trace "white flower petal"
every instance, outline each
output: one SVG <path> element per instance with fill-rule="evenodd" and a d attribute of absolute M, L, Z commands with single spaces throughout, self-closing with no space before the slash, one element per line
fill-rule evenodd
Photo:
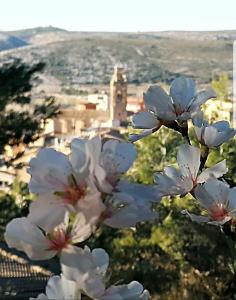
<path fill-rule="evenodd" d="M 163 173 L 156 173 L 154 179 L 154 180 L 157 185 L 157 187 L 162 196 L 184 195 L 193 189 L 193 182 L 190 177 L 185 177 L 177 170 L 173 167 L 170 166 L 165 168 Z"/>
<path fill-rule="evenodd" d="M 71 153 L 71 162 L 72 166 L 76 173 L 82 173 L 86 172 L 89 164 L 89 157 L 87 143 L 89 142 L 85 139 L 81 139 L 77 138 L 75 139 L 73 139 L 71 143 L 71 148 L 72 152 Z"/>
<path fill-rule="evenodd" d="M 179 167 L 183 176 L 191 178 L 193 180 L 195 180 L 197 176 L 199 170 L 200 164 L 200 149 L 190 145 L 184 144 L 185 145 L 181 145 L 177 154 L 177 159 Z"/>
<path fill-rule="evenodd" d="M 62 269 L 64 276 L 68 279 L 76 282 L 78 287 L 82 290 L 88 295 L 95 298 L 95 297 L 99 298 L 105 291 L 105 286 L 103 282 L 103 277 L 101 274 L 104 269 L 103 268 L 98 260 L 98 256 L 92 254 L 89 248 L 85 247 L 84 249 L 77 247 L 70 246 L 65 249 L 61 254 L 60 260 Z"/>
<path fill-rule="evenodd" d="M 194 126 L 194 130 L 198 141 L 202 143 L 204 143 L 204 140 L 202 139 L 203 133 L 205 128 L 203 127 L 199 128 L 201 127 Z"/>
<path fill-rule="evenodd" d="M 150 221 L 155 219 L 158 218 L 158 214 L 156 212 L 150 211 L 152 210 L 148 207 L 134 205 L 130 204 L 132 205 L 125 206 L 116 211 L 111 217 L 104 220 L 104 223 L 109 226 L 115 228 L 128 228 L 135 227 L 137 223 L 146 221 Z"/>
<path fill-rule="evenodd" d="M 210 218 L 206 216 L 203 216 L 190 213 L 186 210 L 184 210 L 181 212 L 183 215 L 187 215 L 191 220 L 196 222 L 199 223 L 208 223 L 210 220 Z"/>
<path fill-rule="evenodd" d="M 121 192 L 126 193 L 132 197 L 139 203 L 159 202 L 160 202 L 161 198 L 161 194 L 157 188 L 151 185 L 139 184 L 133 183 L 127 182 L 129 181 L 121 180 L 116 187 L 117 190 Z"/>
<path fill-rule="evenodd" d="M 30 222 L 34 223 L 35 224 L 47 232 L 49 232 L 52 230 L 61 223 L 62 223 L 65 217 L 66 212 L 66 208 L 64 204 L 58 197 L 48 193 L 48 194 L 39 195 L 36 199 L 37 200 L 32 201 L 30 205 L 28 218 Z"/>
<path fill-rule="evenodd" d="M 213 178 L 217 178 L 221 177 L 228 172 L 228 169 L 226 165 L 226 160 L 223 160 L 212 167 L 208 168 L 205 170 L 198 176 L 197 181 L 198 183 L 202 183 L 207 181 L 209 179 L 213 177 Z"/>
<path fill-rule="evenodd" d="M 135 148 L 133 144 L 128 142 L 121 142 L 117 140 L 113 139 L 108 141 L 103 145 L 103 147 L 100 159 L 100 163 L 101 165 L 105 170 L 109 177 L 109 174 L 121 174 L 126 172 L 132 165 L 136 157 L 137 153 Z"/>
<path fill-rule="evenodd" d="M 7 224 L 6 229 L 4 236 L 7 243 L 9 247 L 12 247 L 25 252 L 30 259 L 36 260 L 40 260 L 49 259 L 56 255 L 56 251 L 51 251 L 47 250 L 50 245 L 48 241 L 39 228 L 35 225 L 31 223 L 28 219 L 23 217 L 24 218 L 20 218 L 14 219 L 9 223 Z"/>
<path fill-rule="evenodd" d="M 170 94 L 173 100 L 174 104 L 175 107 L 177 111 L 187 111 L 190 103 L 194 97 L 196 93 L 196 89 L 195 82 L 191 78 L 179 77 L 174 80 L 171 85 L 170 90 Z"/>
<path fill-rule="evenodd" d="M 232 219 L 232 217 L 230 216 L 225 216 L 222 220 L 216 221 L 209 221 L 208 224 L 216 226 L 220 226 L 224 225 L 224 224 Z"/>
<path fill-rule="evenodd" d="M 232 212 L 233 210 L 233 215 L 235 215 L 236 213 L 236 187 L 232 188 L 229 191 L 228 202 L 229 200 L 228 205 L 229 208 Z"/>
<path fill-rule="evenodd" d="M 30 191 L 37 194 L 39 193 L 43 193 L 55 191 L 61 191 L 65 185 L 67 185 L 68 181 L 68 177 L 73 173 L 71 164 L 67 156 L 62 153 L 50 148 L 46 148 L 39 151 L 36 157 L 30 160 L 28 172 L 32 176 L 30 181 L 29 186 Z"/>
<path fill-rule="evenodd" d="M 153 113 L 145 111 L 143 111 L 136 114 L 132 117 L 132 124 L 134 128 L 143 129 L 150 129 L 155 127 L 157 128 L 161 126 L 161 124 L 159 120 L 158 121 L 156 117 Z"/>
<path fill-rule="evenodd" d="M 100 197 L 100 193 L 96 192 L 91 192 L 90 194 L 86 195 L 87 196 L 79 201 L 78 200 L 78 204 L 76 208 L 77 212 L 80 212 L 85 216 L 86 222 L 90 224 L 91 226 L 96 228 L 97 223 L 99 220 L 102 213 L 105 209 L 106 208 Z"/>
<path fill-rule="evenodd" d="M 228 184 L 225 183 L 219 180 L 213 179 L 209 179 L 203 186 L 207 193 L 213 198 L 216 203 L 221 203 L 227 205 L 228 200 L 229 190 L 230 190 Z"/>
<path fill-rule="evenodd" d="M 153 133 L 157 130 L 156 126 L 155 128 L 143 130 L 141 133 L 137 134 L 130 134 L 129 137 L 129 141 L 132 142 L 132 143 L 137 141 L 152 134 Z"/>
<path fill-rule="evenodd" d="M 109 257 L 105 250 L 100 248 L 96 248 L 98 249 L 93 249 L 92 252 L 93 259 L 96 266 L 96 270 L 100 275 L 104 276 L 107 270 L 109 263 Z"/>
<path fill-rule="evenodd" d="M 79 300 L 81 299 L 81 295 L 76 284 L 76 282 L 68 280 L 62 275 L 61 276 L 54 276 L 50 278 L 47 284 L 46 289 L 46 294 L 48 298 L 48 299 L 59 300 Z"/>
<path fill-rule="evenodd" d="M 230 129 L 230 126 L 228 122 L 226 121 L 219 121 L 211 125 L 214 127 L 220 132 Z"/>
<path fill-rule="evenodd" d="M 214 142 L 214 147 L 217 147 L 228 141 L 235 136 L 236 132 L 234 129 L 228 129 L 227 131 L 221 132 L 218 133 L 217 137 Z"/>
<path fill-rule="evenodd" d="M 202 135 L 204 143 L 204 144 L 210 148 L 214 148 L 215 146 L 215 142 L 218 136 L 218 132 L 217 129 L 212 126 L 209 126 L 204 129 L 203 136 Z"/>
<path fill-rule="evenodd" d="M 214 206 L 215 202 L 215 200 L 212 196 L 212 195 L 208 193 L 204 187 L 204 185 L 197 185 L 195 189 L 194 188 L 194 193 L 195 197 L 205 209 L 209 210 L 210 209 Z"/>
<path fill-rule="evenodd" d="M 44 294 L 40 294 L 36 297 L 38 298 L 28 298 L 31 300 L 51 300 Z"/>
<path fill-rule="evenodd" d="M 176 115 L 174 109 L 171 99 L 161 87 L 157 85 L 153 85 L 155 86 L 150 86 L 146 93 L 144 93 L 144 99 L 145 105 L 147 109 L 154 112 L 158 117 L 159 118 L 163 120 L 174 120 L 176 119 Z"/>
<path fill-rule="evenodd" d="M 219 146 L 230 139 L 236 134 L 235 130 L 229 127 L 229 123 L 225 121 L 221 121 L 215 123 L 211 125 L 209 125 L 206 123 L 202 123 L 202 125 L 201 126 L 199 121 L 198 127 L 194 126 L 195 132 L 200 143 L 207 146 L 209 148 L 215 148 Z M 193 121 L 194 125 L 195 125 L 196 122 L 196 117 Z"/>
<path fill-rule="evenodd" d="M 101 300 L 146 300 L 150 299 L 150 295 L 146 289 L 145 291 L 143 287 L 139 282 L 135 281 L 133 281 L 128 284 L 119 285 L 115 285 L 108 288 L 105 293 L 100 299 Z"/>
<path fill-rule="evenodd" d="M 90 172 L 95 169 L 95 165 L 96 167 L 99 163 L 101 152 L 102 146 L 102 142 L 100 136 L 95 136 L 95 137 L 89 140 L 88 141 L 88 148 L 90 160 Z"/>
<path fill-rule="evenodd" d="M 72 232 L 71 230 L 72 242 L 75 243 L 80 243 L 84 241 L 90 237 L 93 231 L 93 229 L 90 223 L 88 223 L 83 213 L 78 213 L 75 218 L 74 222 L 73 223 Z"/>
<path fill-rule="evenodd" d="M 204 115 L 202 111 L 197 111 L 192 117 L 192 121 L 193 125 L 200 128 L 208 125 L 208 123 L 205 119 L 204 121 Z"/>
<path fill-rule="evenodd" d="M 202 91 L 197 94 L 190 107 L 190 110 L 193 111 L 197 110 L 200 106 L 208 100 L 212 98 L 216 98 L 217 95 L 216 95 L 215 91 L 211 88 L 208 89 L 204 91 Z"/>

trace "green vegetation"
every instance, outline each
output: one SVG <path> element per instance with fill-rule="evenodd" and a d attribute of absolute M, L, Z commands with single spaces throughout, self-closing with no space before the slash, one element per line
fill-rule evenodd
<path fill-rule="evenodd" d="M 5 228 L 8 222 L 9 222 L 14 218 L 25 216 L 28 214 L 28 207 L 30 202 L 33 198 L 33 196 L 29 193 L 27 184 L 16 180 L 11 187 L 10 191 L 6 193 L 2 192 L 0 194 L 0 209 L 1 213 L 0 222 L 0 240 L 3 240 L 3 235 L 5 231 Z"/>
<path fill-rule="evenodd" d="M 52 97 L 47 97 L 42 104 L 36 105 L 32 105 L 31 92 L 32 88 L 37 84 L 38 80 L 37 74 L 43 70 L 45 66 L 44 63 L 38 63 L 31 65 L 25 63 L 18 59 L 13 59 L 3 64 L 0 68 L 0 155 L 2 155 L 2 163 L 10 163 L 23 154 L 24 150 L 16 152 L 16 156 L 6 159 L 5 152 L 5 147 L 9 146 L 13 148 L 20 145 L 24 146 L 38 139 L 48 118 L 57 115 L 58 111 L 58 107 Z"/>

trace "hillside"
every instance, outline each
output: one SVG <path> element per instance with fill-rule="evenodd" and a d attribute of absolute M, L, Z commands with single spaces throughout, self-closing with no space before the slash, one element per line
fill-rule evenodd
<path fill-rule="evenodd" d="M 27 42 L 13 35 L 8 34 L 0 32 L 0 51 L 2 51 L 6 50 L 13 49 L 20 47 L 26 46 L 27 44 Z"/>
<path fill-rule="evenodd" d="M 20 57 L 28 61 L 44 60 L 47 64 L 46 74 L 53 76 L 62 83 L 62 86 L 72 87 L 84 84 L 105 84 L 109 82 L 113 67 L 117 62 L 121 62 L 126 66 L 129 83 L 139 84 L 145 82 L 169 81 L 179 74 L 183 74 L 197 78 L 202 82 L 209 82 L 213 72 L 217 74 L 225 71 L 231 74 L 232 70 L 232 47 L 234 38 L 236 38 L 236 31 L 206 32 L 158 32 L 136 33 L 105 33 L 71 32 L 52 27 L 38 28 L 19 31 L 9 33 L 25 43 L 24 47 L 2 52 L 0 54 L 0 59 L 3 60 L 13 56 Z"/>

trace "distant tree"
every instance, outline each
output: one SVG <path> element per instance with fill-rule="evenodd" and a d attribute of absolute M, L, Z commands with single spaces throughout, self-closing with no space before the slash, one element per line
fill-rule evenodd
<path fill-rule="evenodd" d="M 229 77 L 227 73 L 225 71 L 218 76 L 214 75 L 211 82 L 212 88 L 216 91 L 217 95 L 218 98 L 222 101 L 226 101 L 226 102 L 230 101 L 231 103 L 232 99 L 230 99 L 229 90 Z"/>
<path fill-rule="evenodd" d="M 11 59 L 11 60 L 3 63 L 0 67 L 0 156 L 4 154 L 6 146 L 16 147 L 20 145 L 26 145 L 38 139 L 48 118 L 58 115 L 58 108 L 53 97 L 47 97 L 43 103 L 38 105 L 33 105 L 32 103 L 31 90 L 39 81 L 37 74 L 43 71 L 45 64 L 41 62 L 30 65 L 19 59 Z M 2 160 L 5 163 L 11 163 L 16 158 L 23 154 L 23 152 L 18 152 L 17 157 L 13 157 L 7 161 Z"/>

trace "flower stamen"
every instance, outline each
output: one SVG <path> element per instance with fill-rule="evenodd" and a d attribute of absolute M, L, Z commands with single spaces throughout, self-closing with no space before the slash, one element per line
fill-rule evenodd
<path fill-rule="evenodd" d="M 62 249 L 67 247 L 71 240 L 71 238 L 70 234 L 66 233 L 63 229 L 57 229 L 52 232 L 52 233 L 48 235 L 50 243 L 48 250 L 52 250 L 57 251 L 62 250 Z"/>

